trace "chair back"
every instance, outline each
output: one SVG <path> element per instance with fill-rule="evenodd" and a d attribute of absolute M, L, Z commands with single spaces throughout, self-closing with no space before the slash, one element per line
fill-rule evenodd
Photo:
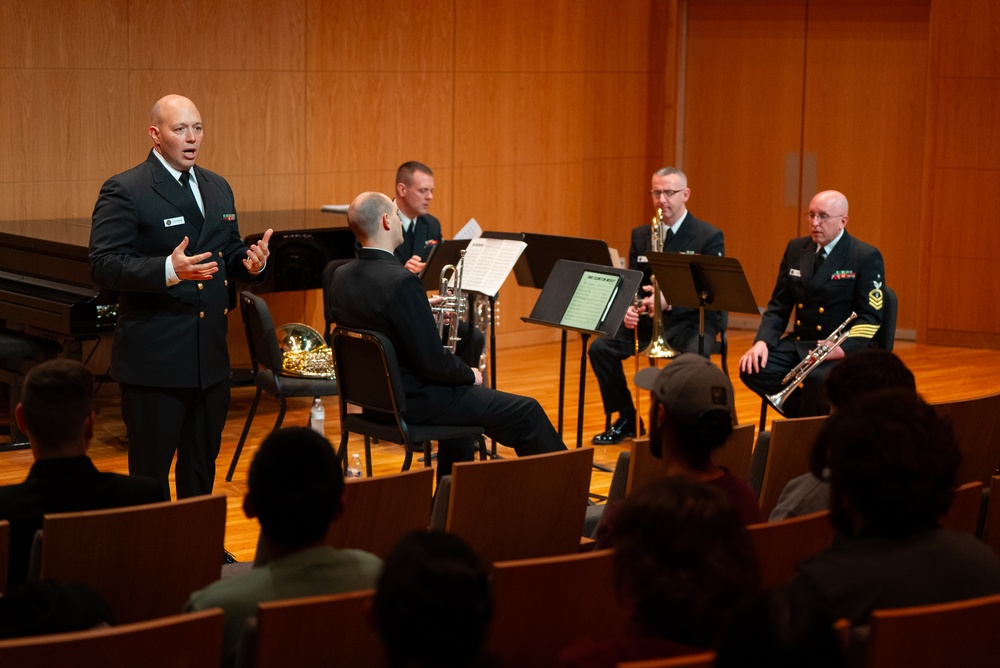
<path fill-rule="evenodd" d="M 329 260 L 324 267 L 321 274 L 321 283 L 324 301 L 324 309 L 325 327 L 323 333 L 324 338 L 329 346 L 332 342 L 332 325 L 334 324 L 332 302 L 332 282 L 334 273 L 339 267 L 352 261 L 353 258 Z"/>
<path fill-rule="evenodd" d="M 894 290 L 887 285 L 882 288 L 883 296 L 882 323 L 873 338 L 873 342 L 881 349 L 891 352 L 894 346 L 898 308 L 898 299 Z"/>
<path fill-rule="evenodd" d="M 146 668 L 218 668 L 222 650 L 223 611 L 216 608 L 199 612 L 173 615 L 152 620 L 83 631 L 5 640 L 0 640 L 0 666 L 73 666 L 77 668 L 105 668 L 109 666 L 142 666 Z"/>
<path fill-rule="evenodd" d="M 80 581 L 89 584 L 104 596 L 111 606 L 117 622 L 126 623 L 170 615 L 182 609 L 191 593 L 218 579 L 221 573 L 226 515 L 226 497 L 221 495 L 186 498 L 178 501 L 111 509 L 44 515 L 40 561 L 40 577 L 66 581 Z"/>
<path fill-rule="evenodd" d="M 403 536 L 412 531 L 428 529 L 434 473 L 432 468 L 422 468 L 401 473 L 364 478 L 346 480 L 344 492 L 344 513 L 332 526 L 326 538 L 327 543 L 337 548 L 352 548 L 364 550 L 385 558 Z"/>
<path fill-rule="evenodd" d="M 616 668 L 713 668 L 716 656 L 714 652 L 709 651 L 691 655 L 669 658 L 655 659 L 639 661 L 619 662 Z"/>
<path fill-rule="evenodd" d="M 956 488 L 954 498 L 948 511 L 941 521 L 941 526 L 952 530 L 970 533 L 976 536 L 978 528 L 981 508 L 983 501 L 983 483 L 977 482 L 966 483 Z"/>
<path fill-rule="evenodd" d="M 629 615 L 616 596 L 613 569 L 613 549 L 594 552 L 493 563 L 494 613 L 487 644 L 488 651 L 497 658 L 499 668 L 546 668 L 557 665 L 558 653 L 581 636 L 605 638 L 624 634 L 627 628 Z"/>
<path fill-rule="evenodd" d="M 581 448 L 514 459 L 460 462 L 453 465 L 445 530 L 466 540 L 484 562 L 549 556 L 575 552 L 579 550 L 588 495 L 593 454 L 593 448 Z"/>
<path fill-rule="evenodd" d="M 776 420 L 772 421 L 770 438 L 759 499 L 763 518 L 767 518 L 775 506 L 786 484 L 793 478 L 810 471 L 810 457 L 813 445 L 828 416 L 811 417 Z"/>
<path fill-rule="evenodd" d="M 787 585 L 793 578 L 797 564 L 832 546 L 834 531 L 829 519 L 829 510 L 775 522 L 748 525 L 748 529 L 760 564 L 762 589 Z"/>
<path fill-rule="evenodd" d="M 355 592 L 266 602 L 259 603 L 255 627 L 242 639 L 237 664 L 240 668 L 253 666 L 257 668 L 284 668 L 288 666 L 322 666 L 352 668 L 356 666 L 385 666 L 384 654 L 376 631 L 369 623 L 369 610 L 374 597 L 374 590 L 364 590 Z"/>
<path fill-rule="evenodd" d="M 348 432 L 351 421 L 359 418 L 359 413 L 349 412 L 349 408 L 363 410 L 366 422 L 378 421 L 386 424 L 386 433 L 377 436 L 401 445 L 407 441 L 407 428 L 402 416 L 406 409 L 405 392 L 393 344 L 385 335 L 374 331 L 337 326 L 333 336 L 333 353 L 340 394 L 340 408 L 342 425 Z"/>
<path fill-rule="evenodd" d="M 274 323 L 269 309 L 265 301 L 260 297 L 248 291 L 243 291 L 240 295 L 240 307 L 250 355 L 255 374 L 261 366 L 277 375 L 282 372 L 282 357 L 275 331 Z"/>
<path fill-rule="evenodd" d="M 892 609 L 874 610 L 871 615 L 870 633 L 867 641 L 865 665 L 869 668 L 895 668 L 902 665 L 911 668 L 928 668 L 942 666 L 994 666 L 1000 653 L 1000 594 L 948 603 Z"/>
<path fill-rule="evenodd" d="M 1000 476 L 992 476 L 990 484 L 990 492 L 988 505 L 985 522 L 983 529 L 983 540 L 994 549 L 994 550 L 1000 557 Z"/>
<path fill-rule="evenodd" d="M 726 467 L 734 475 L 746 481 L 749 472 L 750 462 L 753 446 L 754 424 L 735 426 L 727 441 L 712 454 L 713 462 Z M 664 477 L 662 461 L 651 454 L 648 438 L 633 439 L 628 477 L 627 490 L 629 494 L 651 481 Z"/>
<path fill-rule="evenodd" d="M 6 520 L 0 520 L 0 597 L 6 594 L 10 555 L 10 523 Z"/>
<path fill-rule="evenodd" d="M 958 480 L 971 481 L 977 480 L 986 485 L 990 484 L 991 477 L 995 474 L 1000 463 L 1000 393 L 991 395 L 956 401 L 933 403 L 933 407 L 938 414 L 948 418 L 951 422 L 957 442 L 962 453 L 962 459 L 959 466 Z"/>

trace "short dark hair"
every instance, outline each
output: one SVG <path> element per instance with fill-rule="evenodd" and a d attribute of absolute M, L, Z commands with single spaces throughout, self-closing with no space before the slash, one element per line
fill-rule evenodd
<path fill-rule="evenodd" d="M 385 560 L 376 588 L 373 606 L 379 634 L 392 666 L 435 666 L 449 668 L 469 665 L 483 650 L 493 609 L 492 595 L 488 571 L 473 550 L 458 536 L 441 532 L 416 531 L 405 536 Z M 437 642 L 428 642 L 428 638 L 440 634 L 442 628 L 447 630 L 447 637 Z"/>
<path fill-rule="evenodd" d="M 934 528 L 949 508 L 952 500 L 961 456 L 949 421 L 941 417 L 915 393 L 907 390 L 889 389 L 868 394 L 831 415 L 818 436 L 817 445 L 828 453 L 832 519 L 839 530 L 849 533 L 853 530 L 843 510 L 845 500 L 864 518 L 866 535 L 904 537 L 919 531 Z"/>
<path fill-rule="evenodd" d="M 293 549 L 307 547 L 323 539 L 332 523 L 341 512 L 344 481 L 340 463 L 329 441 L 311 429 L 300 427 L 291 427 L 272 432 L 262 443 L 253 459 L 248 476 L 248 497 L 266 538 L 279 544 Z"/>
<path fill-rule="evenodd" d="M 420 171 L 429 175 L 433 175 L 431 168 L 421 162 L 415 161 L 407 161 L 400 165 L 397 170 L 395 183 L 402 183 L 408 186 L 412 185 L 414 180 L 413 176 L 414 172 Z"/>
<path fill-rule="evenodd" d="M 880 349 L 867 349 L 848 356 L 833 366 L 826 378 L 824 385 L 829 403 L 838 409 L 846 406 L 857 398 L 869 392 L 882 389 L 898 388 L 916 391 L 915 377 L 899 357 L 892 352 Z"/>
<path fill-rule="evenodd" d="M 57 359 L 44 362 L 31 369 L 25 377 L 21 398 L 23 417 L 29 434 L 37 447 L 55 447 L 78 439 L 85 419 L 93 412 L 94 378 L 91 372 L 80 362 L 67 359 Z"/>
<path fill-rule="evenodd" d="M 719 489 L 675 477 L 668 477 L 650 483 L 625 499 L 616 517 L 611 535 L 617 588 L 623 599 L 634 602 L 633 619 L 646 634 L 671 639 L 693 647 L 711 647 L 732 607 L 758 589 L 760 577 L 756 554 L 742 519 Z"/>

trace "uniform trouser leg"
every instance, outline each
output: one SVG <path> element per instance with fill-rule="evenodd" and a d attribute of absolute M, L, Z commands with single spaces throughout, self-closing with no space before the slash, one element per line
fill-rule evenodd
<path fill-rule="evenodd" d="M 768 354 L 767 366 L 757 373 L 749 374 L 741 371 L 740 377 L 746 386 L 760 396 L 776 394 L 786 386 L 782 382 L 785 375 L 801 361 L 801 357 L 792 342 L 782 339 Z M 787 417 L 801 417 L 824 415 L 829 412 L 823 388 L 823 383 L 828 372 L 834 363 L 828 362 L 822 364 L 809 375 L 799 389 L 793 391 L 785 401 L 783 414 Z"/>
<path fill-rule="evenodd" d="M 632 396 L 623 366 L 623 361 L 635 355 L 635 343 L 633 330 L 622 326 L 614 337 L 596 337 L 588 348 L 588 354 L 602 397 L 605 414 L 619 413 L 625 416 L 632 416 L 635 412 Z M 648 338 L 639 340 L 639 350 L 644 349 L 648 344 Z"/>
<path fill-rule="evenodd" d="M 227 379 L 208 388 L 163 388 L 121 384 L 122 412 L 129 438 L 128 464 L 130 474 L 150 477 L 158 481 L 169 499 L 169 471 L 176 452 L 177 458 L 175 477 L 178 499 L 211 493 L 214 486 L 216 456 L 219 452 L 230 399 L 230 387 Z"/>

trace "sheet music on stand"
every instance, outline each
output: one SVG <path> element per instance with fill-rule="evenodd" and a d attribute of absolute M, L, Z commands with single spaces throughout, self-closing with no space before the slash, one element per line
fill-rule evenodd
<path fill-rule="evenodd" d="M 462 275 L 462 291 L 467 292 L 477 292 L 487 296 L 496 296 L 527 244 L 522 241 L 507 239 L 481 238 L 470 240 L 467 246 Z"/>

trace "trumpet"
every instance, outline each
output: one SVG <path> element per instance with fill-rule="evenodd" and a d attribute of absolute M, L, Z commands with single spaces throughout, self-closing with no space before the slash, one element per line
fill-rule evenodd
<path fill-rule="evenodd" d="M 651 276 L 651 284 L 653 288 L 653 306 L 651 315 L 653 319 L 653 336 L 648 346 L 642 353 L 652 359 L 670 359 L 677 356 L 677 352 L 668 343 L 665 336 L 665 330 L 662 311 L 660 307 L 661 293 L 655 276 Z M 662 208 L 658 208 L 656 216 L 652 219 L 651 228 L 651 251 L 658 252 L 663 252 L 664 241 L 662 232 L 663 214 Z"/>
<path fill-rule="evenodd" d="M 786 374 L 782 380 L 783 388 L 777 393 L 765 396 L 766 400 L 784 416 L 784 403 L 787 398 L 804 380 L 808 375 L 824 361 L 833 350 L 840 346 L 849 335 L 850 330 L 844 330 L 857 316 L 856 312 L 852 312 L 848 318 L 826 339 L 819 342 L 817 346 L 807 354 L 803 360 Z"/>
<path fill-rule="evenodd" d="M 440 303 L 432 307 L 438 326 L 439 337 L 444 341 L 444 347 L 452 353 L 456 351 L 458 342 L 460 338 L 458 327 L 459 321 L 466 311 L 466 301 L 461 290 L 463 265 L 466 251 L 462 249 L 459 261 L 456 265 L 447 265 L 442 268 L 440 276 Z M 454 287 L 450 289 L 451 282 L 454 281 Z"/>

